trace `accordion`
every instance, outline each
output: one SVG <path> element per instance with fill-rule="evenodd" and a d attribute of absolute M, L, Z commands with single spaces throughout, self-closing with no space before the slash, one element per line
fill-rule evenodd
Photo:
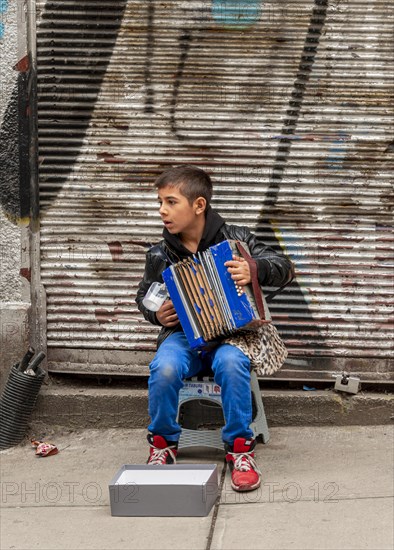
<path fill-rule="evenodd" d="M 192 349 L 202 349 L 210 342 L 219 338 L 229 336 L 241 329 L 252 329 L 264 322 L 270 322 L 270 315 L 257 280 L 257 270 L 256 265 L 249 255 L 247 245 L 238 241 L 226 240 L 184 260 L 170 266 L 162 274 L 169 294 L 185 334 Z M 228 261 L 233 259 L 234 254 L 243 256 L 251 265 L 252 284 L 241 287 L 236 285 L 224 264 Z"/>

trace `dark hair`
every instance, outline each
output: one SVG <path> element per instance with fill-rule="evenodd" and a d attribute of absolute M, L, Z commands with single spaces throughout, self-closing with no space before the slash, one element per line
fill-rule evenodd
<path fill-rule="evenodd" d="M 190 205 L 199 197 L 204 197 L 209 206 L 212 195 L 212 182 L 210 176 L 203 170 L 197 167 L 189 165 L 181 165 L 166 170 L 155 180 L 155 186 L 157 189 L 161 189 L 167 186 L 172 186 L 178 188 L 183 195 L 187 198 Z"/>

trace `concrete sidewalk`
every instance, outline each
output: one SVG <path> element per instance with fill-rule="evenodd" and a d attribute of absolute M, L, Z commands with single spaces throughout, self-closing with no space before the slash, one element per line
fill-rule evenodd
<path fill-rule="evenodd" d="M 250 493 L 239 494 L 231 491 L 229 471 L 225 471 L 220 500 L 207 517 L 161 518 L 128 518 L 110 517 L 108 483 L 122 464 L 144 463 L 148 454 L 144 430 L 107 429 L 52 433 L 46 439 L 55 442 L 60 450 L 58 455 L 38 459 L 28 443 L 1 452 L 1 533 L 0 546 L 1 550 L 110 549 L 189 549 L 226 550 L 235 549 L 316 550 L 320 549 L 389 550 L 394 548 L 393 534 L 393 489 L 394 443 L 392 426 L 342 427 L 272 427 L 269 445 L 257 445 L 257 461 L 263 473 L 263 483 L 260 489 Z M 222 470 L 224 454 L 219 451 L 205 449 L 181 450 L 179 463 L 216 462 Z"/>

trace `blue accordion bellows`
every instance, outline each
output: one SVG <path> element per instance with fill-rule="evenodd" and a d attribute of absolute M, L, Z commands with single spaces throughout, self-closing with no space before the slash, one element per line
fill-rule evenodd
<path fill-rule="evenodd" d="M 257 309 L 251 286 L 237 287 L 223 263 L 232 259 L 234 253 L 238 254 L 235 241 L 227 240 L 211 247 L 205 251 L 197 254 L 192 257 L 171 266 L 163 272 L 163 278 L 185 334 L 192 349 L 202 349 L 209 342 L 223 336 L 230 335 L 254 321 L 260 319 Z M 245 243 L 241 244 L 246 247 Z"/>

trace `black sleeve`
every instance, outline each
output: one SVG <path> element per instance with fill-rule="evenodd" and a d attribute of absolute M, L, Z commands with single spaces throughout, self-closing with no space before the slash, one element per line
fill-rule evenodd
<path fill-rule="evenodd" d="M 161 326 L 156 317 L 156 313 L 151 311 L 144 307 L 142 301 L 148 289 L 153 282 L 163 282 L 161 274 L 167 266 L 166 261 L 159 257 L 159 256 L 148 251 L 146 257 L 145 269 L 143 277 L 139 284 L 136 296 L 136 301 L 138 308 L 141 312 L 146 320 L 153 324 Z"/>
<path fill-rule="evenodd" d="M 251 255 L 257 264 L 259 283 L 262 285 L 279 287 L 290 281 L 294 275 L 294 268 L 292 263 L 288 257 L 276 251 L 262 242 L 245 227 L 245 241 L 248 245 Z"/>

